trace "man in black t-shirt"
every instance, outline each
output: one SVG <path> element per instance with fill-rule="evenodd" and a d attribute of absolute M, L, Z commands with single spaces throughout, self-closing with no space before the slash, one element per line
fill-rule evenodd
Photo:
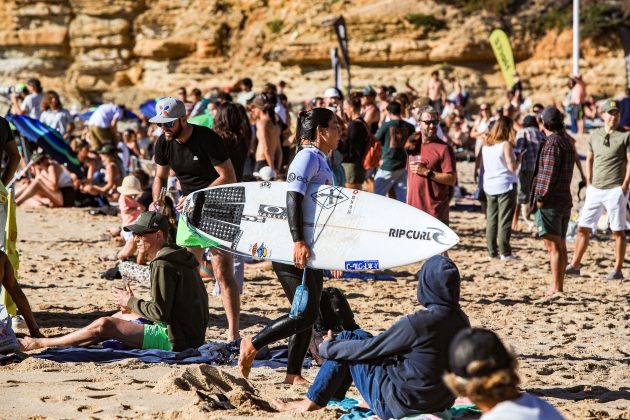
<path fill-rule="evenodd" d="M 8 158 L 6 166 L 1 178 L 2 184 L 6 186 L 12 179 L 18 167 L 20 156 L 17 145 L 10 128 L 8 121 L 4 118 L 0 116 L 0 160 L 5 153 Z"/>
<path fill-rule="evenodd" d="M 181 211 L 187 195 L 197 190 L 213 186 L 237 182 L 234 169 L 222 140 L 215 132 L 208 128 L 186 123 L 186 111 L 183 101 L 170 97 L 164 97 L 156 105 L 156 116 L 150 119 L 150 123 L 156 123 L 165 132 L 156 140 L 154 157 L 157 168 L 153 186 L 154 207 L 162 187 L 166 186 L 170 169 L 174 171 L 179 181 L 183 194 L 176 206 L 177 210 Z M 240 302 L 239 290 L 233 275 L 233 258 L 231 254 L 216 247 L 210 247 L 213 270 L 221 290 L 221 296 L 228 321 L 228 341 L 239 338 L 239 324 Z M 185 247 L 195 255 L 201 264 L 203 256 L 201 241 L 191 231 L 180 216 L 176 243 Z"/>

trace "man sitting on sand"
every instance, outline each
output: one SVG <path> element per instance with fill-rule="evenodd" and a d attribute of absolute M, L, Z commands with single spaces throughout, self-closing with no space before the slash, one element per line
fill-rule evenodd
<path fill-rule="evenodd" d="M 499 420 L 503 419 L 522 420 L 563 420 L 562 416 L 555 408 L 545 401 L 533 395 L 519 391 L 518 387 L 520 380 L 516 372 L 517 360 L 505 347 L 496 334 L 488 330 L 477 328 L 461 330 L 453 339 L 449 352 L 450 373 L 444 374 L 444 380 L 450 389 L 457 395 L 467 397 L 480 408 L 483 414 L 480 420 Z"/>
<path fill-rule="evenodd" d="M 118 313 L 113 316 L 100 318 L 82 329 L 61 337 L 51 338 L 25 338 L 20 340 L 21 350 L 32 350 L 44 347 L 84 346 L 110 339 L 118 339 L 131 348 L 177 351 L 198 347 L 204 343 L 207 324 L 209 319 L 208 306 L 208 296 L 204 285 L 198 273 L 198 263 L 194 255 L 185 249 L 173 244 L 167 244 L 165 240 L 169 227 L 167 219 L 157 212 L 145 212 L 131 225 L 125 226 L 123 230 L 132 232 L 139 250 L 145 253 L 150 262 L 151 288 L 152 300 L 147 301 L 134 297 L 128 285 L 126 290 L 112 288 L 116 303 L 124 310 L 131 309 L 131 314 Z M 128 321 L 140 318 L 145 318 L 154 324 L 139 324 Z"/>
<path fill-rule="evenodd" d="M 417 301 L 426 307 L 400 319 L 386 331 L 375 337 L 362 330 L 344 331 L 335 338 L 330 336 L 320 345 L 320 354 L 326 359 L 303 400 L 286 403 L 279 400 L 273 401 L 280 411 L 313 411 L 325 407 L 331 399 L 342 400 L 353 381 L 370 409 L 379 417 L 385 419 L 440 412 L 451 407 L 456 399 L 441 379 L 448 366 L 448 349 L 451 341 L 458 331 L 470 326 L 468 318 L 459 306 L 460 288 L 460 275 L 456 266 L 448 257 L 435 256 L 426 261 L 418 275 Z"/>
<path fill-rule="evenodd" d="M 27 325 L 31 336 L 34 337 L 43 337 L 33 314 L 29 303 L 18 283 L 15 276 L 13 267 L 9 259 L 5 253 L 0 250 L 0 284 L 12 299 Z"/>

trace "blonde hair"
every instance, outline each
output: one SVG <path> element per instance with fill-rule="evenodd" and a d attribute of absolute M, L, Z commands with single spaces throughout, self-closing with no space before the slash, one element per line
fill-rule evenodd
<path fill-rule="evenodd" d="M 499 119 L 494 122 L 490 131 L 484 140 L 483 145 L 486 146 L 492 146 L 500 143 L 504 141 L 508 141 L 513 144 L 515 137 L 515 133 L 513 129 L 513 123 L 512 119 L 506 116 L 500 116 Z"/>

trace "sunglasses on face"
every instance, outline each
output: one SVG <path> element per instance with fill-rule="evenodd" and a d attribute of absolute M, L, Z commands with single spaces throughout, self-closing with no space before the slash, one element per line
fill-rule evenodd
<path fill-rule="evenodd" d="M 177 120 L 175 120 L 170 122 L 164 123 L 157 123 L 155 124 L 159 127 L 172 128 Z"/>
<path fill-rule="evenodd" d="M 437 126 L 439 124 L 439 120 L 437 119 L 433 119 L 435 120 L 422 120 L 420 121 L 428 126 L 432 125 Z"/>
<path fill-rule="evenodd" d="M 604 142 L 603 143 L 605 147 L 610 147 L 610 134 L 606 134 L 604 138 Z"/>
<path fill-rule="evenodd" d="M 132 234 L 135 239 L 137 237 L 142 238 L 146 236 L 154 233 L 158 231 L 149 231 L 147 232 L 133 232 Z"/>

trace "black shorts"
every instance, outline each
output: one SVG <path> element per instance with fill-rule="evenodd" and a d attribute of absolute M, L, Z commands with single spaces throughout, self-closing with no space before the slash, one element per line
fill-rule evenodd
<path fill-rule="evenodd" d="M 63 187 L 59 189 L 61 193 L 63 198 L 63 207 L 73 207 L 75 203 L 76 191 L 73 187 Z"/>
<path fill-rule="evenodd" d="M 263 167 L 268 166 L 266 160 L 258 160 L 255 162 L 254 171 L 255 172 L 259 172 Z"/>

